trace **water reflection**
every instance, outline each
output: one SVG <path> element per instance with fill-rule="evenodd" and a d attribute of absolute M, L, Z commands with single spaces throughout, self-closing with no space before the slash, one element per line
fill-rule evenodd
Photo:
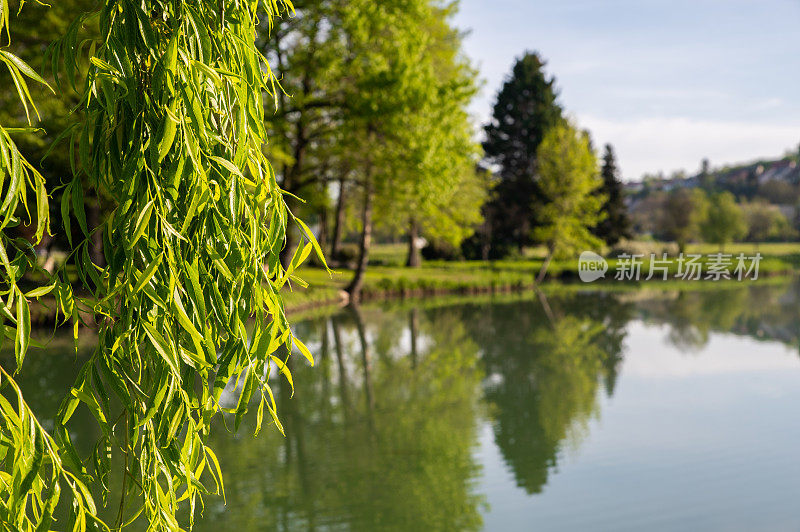
<path fill-rule="evenodd" d="M 612 297 L 598 305 L 587 306 L 580 296 L 516 303 L 494 307 L 488 319 L 481 319 L 479 308 L 462 307 L 462 320 L 476 323 L 472 333 L 477 343 L 483 346 L 483 363 L 490 378 L 485 387 L 485 398 L 491 406 L 496 444 L 514 473 L 518 485 L 530 493 L 539 493 L 547 482 L 549 471 L 557 465 L 558 451 L 562 445 L 577 445 L 585 430 L 586 423 L 596 412 L 596 396 L 602 382 L 606 382 L 609 394 L 613 391 L 619 364 L 622 359 L 622 344 L 629 305 L 619 303 Z M 605 308 L 605 315 L 598 315 L 596 307 Z M 524 325 L 519 323 L 518 316 L 524 316 Z"/>
<path fill-rule="evenodd" d="M 350 309 L 331 318 L 304 323 L 298 333 L 313 339 L 318 365 L 312 369 L 295 361 L 295 381 L 303 383 L 292 401 L 284 385 L 278 408 L 283 414 L 286 439 L 273 431 L 265 431 L 255 440 L 245 434 L 233 441 L 224 434 L 213 442 L 228 459 L 225 464 L 228 508 L 217 505 L 208 509 L 198 529 L 285 530 L 343 528 L 362 530 L 480 530 L 483 499 L 471 487 L 480 470 L 473 457 L 481 404 L 479 390 L 483 375 L 477 345 L 469 337 L 464 323 L 453 314 L 440 316 L 435 322 L 419 318 L 417 311 L 389 312 Z"/>
<path fill-rule="evenodd" d="M 786 285 L 757 285 L 746 287 L 728 286 L 710 290 L 651 294 L 637 303 L 640 315 L 650 322 L 668 324 L 670 328 L 668 340 L 674 346 L 686 352 L 697 352 L 705 348 L 711 332 L 726 332 L 767 340 L 771 340 L 797 346 L 800 338 L 800 285 L 796 282 Z"/>
<path fill-rule="evenodd" d="M 498 498 L 499 489 L 486 481 L 498 466 L 477 449 L 487 431 L 496 455 L 528 505 L 546 496 L 570 449 L 579 453 L 622 382 L 636 389 L 636 375 L 668 375 L 659 362 L 677 356 L 695 370 L 702 362 L 757 371 L 745 353 L 730 356 L 706 352 L 716 337 L 734 346 L 740 337 L 783 343 L 796 349 L 800 342 L 800 284 L 740 285 L 693 291 L 565 292 L 455 302 L 411 302 L 383 307 L 348 308 L 331 316 L 300 322 L 298 332 L 318 356 L 314 369 L 297 357 L 291 369 L 298 385 L 294 399 L 286 384 L 275 382 L 286 438 L 269 426 L 253 439 L 250 417 L 236 436 L 218 432 L 211 443 L 217 450 L 226 474 L 227 503 L 209 498 L 197 530 L 480 530 L 489 516 L 495 525 L 497 510 L 488 506 Z M 43 391 L 34 398 L 40 410 L 54 412 L 73 377 L 64 368 L 76 367 L 67 348 L 29 358 L 24 387 Z M 685 397 L 676 398 L 674 404 L 685 404 Z M 91 440 L 91 432 L 75 439 Z"/>

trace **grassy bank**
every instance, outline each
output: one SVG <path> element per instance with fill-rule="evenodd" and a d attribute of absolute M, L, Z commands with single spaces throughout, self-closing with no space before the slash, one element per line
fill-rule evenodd
<path fill-rule="evenodd" d="M 402 245 L 377 246 L 374 254 L 376 261 L 369 266 L 364 283 L 363 297 L 365 301 L 391 298 L 472 295 L 520 292 L 533 288 L 535 279 L 543 260 L 536 250 L 523 259 L 487 262 L 477 261 L 448 262 L 444 261 L 426 261 L 420 268 L 407 268 L 403 266 L 405 249 Z M 347 299 L 344 291 L 354 272 L 343 268 L 329 276 L 324 270 L 313 267 L 302 267 L 298 275 L 310 285 L 306 288 L 295 285 L 285 289 L 283 295 L 287 310 L 294 313 L 345 303 Z M 759 281 L 789 277 L 800 271 L 800 243 L 734 244 L 726 246 L 725 253 L 736 255 L 741 252 L 749 256 L 759 251 L 763 257 L 759 265 Z M 635 282 L 613 280 L 620 260 L 608 259 L 609 268 L 606 277 L 588 285 L 578 281 L 578 260 L 552 261 L 544 288 L 548 290 L 557 290 L 566 285 L 570 289 L 598 288 L 620 290 L 640 290 L 644 288 L 663 288 L 664 281 L 655 280 Z M 40 304 L 31 305 L 31 322 L 39 326 L 52 325 L 54 315 L 54 301 L 46 295 Z M 703 281 L 684 281 L 672 279 L 666 282 L 677 289 L 710 289 L 719 287 L 719 283 Z M 705 254 L 718 252 L 717 247 L 701 244 L 690 246 L 687 252 Z M 667 268 L 671 279 L 678 271 L 678 263 L 673 259 Z M 643 260 L 641 267 L 642 279 L 648 275 L 650 265 L 648 260 Z M 738 281 L 721 281 L 733 284 Z"/>
<path fill-rule="evenodd" d="M 403 251 L 399 245 L 379 246 L 376 255 L 380 258 L 367 270 L 362 297 L 367 300 L 391 297 L 426 296 L 446 294 L 470 294 L 531 289 L 543 261 L 542 257 L 488 262 L 476 261 L 447 262 L 443 261 L 428 261 L 418 268 L 401 267 Z M 347 300 L 342 293 L 354 274 L 348 270 L 339 270 L 330 277 L 324 270 L 309 267 L 300 269 L 300 276 L 309 283 L 308 288 L 294 287 L 283 295 L 288 309 L 303 309 Z M 762 256 L 758 269 L 759 279 L 794 275 L 800 268 L 800 243 L 771 243 L 767 244 L 734 244 L 726 246 L 724 252 L 733 256 L 726 269 L 733 278 L 739 252 L 749 256 L 759 252 Z M 594 282 L 591 286 L 623 285 L 629 289 L 663 282 L 661 274 L 656 272 L 653 280 L 635 282 L 614 280 L 615 274 L 622 265 L 619 259 L 609 259 L 605 278 Z M 548 271 L 548 282 L 578 282 L 578 261 L 574 260 L 552 261 Z M 711 283 L 707 281 L 683 281 L 674 279 L 680 268 L 677 258 L 672 257 L 667 265 L 668 282 L 677 286 L 692 286 Z M 710 254 L 718 252 L 718 247 L 699 244 L 690 246 L 686 253 Z M 645 279 L 650 271 L 650 260 L 646 258 L 641 261 L 641 279 Z M 705 255 L 700 261 L 704 276 L 711 260 Z"/>

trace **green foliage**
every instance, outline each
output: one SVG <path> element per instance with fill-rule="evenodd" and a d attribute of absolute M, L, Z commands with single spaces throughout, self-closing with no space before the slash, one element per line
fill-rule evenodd
<path fill-rule="evenodd" d="M 538 183 L 539 171 L 537 151 L 547 132 L 561 121 L 562 109 L 558 103 L 555 79 L 546 75 L 544 71 L 546 64 L 539 54 L 528 52 L 516 62 L 511 73 L 498 94 L 491 121 L 485 128 L 486 138 L 483 144 L 488 163 L 499 166 L 499 181 L 494 191 L 494 199 L 486 208 L 491 227 L 489 238 L 494 256 L 506 255 L 510 247 L 521 247 L 531 243 L 531 231 L 536 222 L 536 211 L 543 199 Z"/>
<path fill-rule="evenodd" d="M 2 309 L 7 335 L 15 336 L 18 370 L 30 342 L 28 299 L 53 292 L 64 320 L 73 319 L 76 341 L 80 320 L 92 315 L 99 330 L 98 346 L 60 407 L 52 437 L 34 419 L 10 375 L 3 369 L 4 383 L 15 391 L 16 409 L 3 397 L 1 494 L 3 521 L 23 530 L 45 527 L 58 501 L 61 482 L 70 487 L 68 526 L 82 531 L 97 512 L 85 483 L 95 482 L 104 504 L 108 501 L 112 449 L 124 456 L 117 527 L 125 527 L 142 515 L 151 530 L 178 530 L 178 509 L 188 505 L 189 527 L 202 494 L 223 492 L 221 471 L 213 450 L 205 444 L 214 414 L 229 411 L 237 428 L 256 392 L 260 395 L 256 433 L 265 413 L 281 428 L 268 380 L 274 367 L 292 384 L 285 357 L 295 348 L 312 362 L 310 351 L 294 335 L 283 310 L 280 288 L 296 279 L 293 272 L 314 250 L 323 264 L 322 252 L 308 227 L 289 212 L 263 148 L 266 138 L 262 92 L 275 97 L 281 89 L 254 43 L 259 10 L 263 8 L 267 20 L 293 9 L 289 2 L 180 2 L 148 0 L 104 3 L 79 17 L 49 51 L 60 87 L 82 88 L 74 125 L 61 136 L 68 144 L 73 177 L 64 187 L 59 208 L 83 290 L 73 292 L 61 270 L 45 286 L 24 294 L 17 283 L 37 262 L 29 242 L 10 239 L 5 229 L 19 223 L 16 206 L 35 196 L 37 230 L 33 241 L 38 244 L 48 226 L 48 195 L 42 176 L 20 156 L 6 128 L 0 132 L 1 178 L 10 180 L 2 207 L 2 260 L 7 302 Z M 97 421 L 101 434 L 89 459 L 80 458 L 69 440 L 69 420 L 81 402 Z M 45 82 L 20 59 L 3 51 L 2 60 L 8 65 L 27 113 L 36 112 L 23 77 Z M 303 237 L 286 269 L 278 261 L 288 226 L 296 221 Z M 86 197 L 103 197 L 109 212 L 96 228 L 87 223 Z M 223 408 L 219 398 L 229 383 L 241 383 L 236 408 Z M 89 247 L 93 235 L 103 233 L 104 264 L 92 264 Z M 85 49 L 91 57 L 84 83 L 78 59 Z M 0 27 L 8 27 L 7 3 L 0 6 Z M 81 28 L 98 27 L 98 35 L 86 37 Z M 73 240 L 72 227 L 81 235 Z"/>
<path fill-rule="evenodd" d="M 705 191 L 699 188 L 690 189 L 680 188 L 669 194 L 664 207 L 662 225 L 666 238 L 676 241 L 682 252 L 688 242 L 702 239 L 702 229 L 708 218 L 709 202 Z"/>
<path fill-rule="evenodd" d="M 442 139 L 450 148 L 455 137 L 457 149 L 446 156 L 431 137 L 434 125 L 424 114 L 450 98 L 447 94 L 453 89 L 457 95 L 471 90 L 469 86 L 463 86 L 444 75 L 450 68 L 458 69 L 458 65 L 448 64 L 441 72 L 442 78 L 437 78 L 433 50 L 437 42 L 427 34 L 437 12 L 430 0 L 413 0 L 401 3 L 351 2 L 344 24 L 348 37 L 348 47 L 354 58 L 347 71 L 355 82 L 346 88 L 348 107 L 344 128 L 351 143 L 350 157 L 354 178 L 362 193 L 361 237 L 356 275 L 348 290 L 357 299 L 367 264 L 375 211 L 381 211 L 380 198 L 397 197 L 394 190 L 405 191 L 413 202 L 430 196 L 425 180 L 444 166 L 447 180 L 462 174 L 449 168 L 460 168 L 465 149 L 463 145 L 464 129 L 455 128 L 451 136 Z M 459 109 L 464 96 L 457 96 L 455 108 Z M 437 29 L 432 33 L 452 31 L 445 26 Z M 446 80 L 454 85 L 441 84 L 437 79 Z M 420 114 L 409 113 L 409 109 L 420 110 Z M 464 117 L 456 113 L 456 120 Z"/>
<path fill-rule="evenodd" d="M 79 93 L 65 86 L 56 94 L 47 86 L 37 83 L 29 85 L 30 92 L 38 108 L 37 128 L 29 133 L 15 134 L 14 138 L 20 151 L 37 169 L 45 179 L 46 188 L 50 196 L 50 215 L 54 220 L 58 218 L 63 183 L 70 181 L 72 176 L 69 149 L 66 143 L 54 144 L 59 135 L 75 123 L 76 115 L 70 112 L 79 103 Z M 49 66 L 44 66 L 47 47 L 55 40 L 65 34 L 71 23 L 77 16 L 93 7 L 94 0 L 62 0 L 51 5 L 28 2 L 16 16 L 13 28 L 13 38 L 8 50 L 27 62 L 51 85 L 55 87 Z M 63 250 L 69 247 L 67 240 L 60 223 L 53 223 L 53 235 L 47 235 L 33 247 L 45 258 L 45 267 L 52 271 L 55 257 L 48 252 L 56 248 Z M 0 122 L 5 123 L 19 123 L 24 116 L 20 114 L 21 108 L 14 99 L 16 91 L 6 91 L 0 95 Z M 99 222 L 94 214 L 98 204 L 94 197 L 86 196 L 87 222 L 91 228 Z M 21 225 L 10 230 L 14 236 L 29 239 L 34 235 L 31 228 Z M 83 72 L 88 68 L 87 53 L 85 48 L 76 57 L 77 66 Z M 99 255 L 101 240 L 97 239 L 91 251 L 93 258 Z M 97 31 L 94 26 L 85 26 L 80 34 L 87 36 Z M 10 8 L 13 13 L 19 8 L 19 1 L 10 0 Z"/>
<path fill-rule="evenodd" d="M 443 9 L 433 6 L 424 11 L 426 17 L 416 21 L 420 28 L 417 32 L 423 36 L 416 68 L 418 78 L 414 82 L 426 88 L 414 112 L 406 116 L 404 127 L 393 136 L 403 154 L 392 163 L 395 168 L 378 189 L 376 201 L 376 222 L 395 231 L 405 231 L 411 222 L 418 225 L 421 235 L 442 245 L 456 249 L 482 220 L 480 209 L 486 198 L 487 181 L 475 168 L 480 152 L 473 140 L 473 131 L 467 107 L 477 90 L 475 81 L 477 74 L 461 55 L 461 34 L 451 26 L 449 18 L 453 13 L 453 6 Z"/>
<path fill-rule="evenodd" d="M 352 60 L 346 45 L 347 39 L 342 19 L 348 7 L 345 3 L 324 0 L 320 1 L 295 3 L 296 10 L 293 16 L 276 20 L 274 31 L 261 31 L 257 39 L 257 45 L 274 66 L 284 91 L 278 93 L 278 108 L 267 116 L 267 126 L 271 141 L 268 147 L 268 153 L 275 166 L 279 183 L 289 193 L 302 196 L 303 202 L 287 199 L 295 212 L 324 221 L 331 201 L 328 189 L 330 181 L 346 178 L 348 164 L 343 154 L 349 142 L 340 125 L 346 112 L 345 87 L 352 79 L 346 75 L 348 62 Z M 287 235 L 289 239 L 283 254 L 284 264 L 291 256 L 295 242 L 291 230 Z M 320 231 L 321 244 L 325 245 L 325 233 Z"/>
<path fill-rule="evenodd" d="M 49 529 L 55 509 L 61 499 L 61 490 L 65 488 L 72 503 L 69 522 L 85 530 L 88 521 L 93 522 L 96 509 L 90 492 L 80 475 L 68 471 L 62 458 L 62 448 L 41 425 L 23 398 L 22 392 L 11 373 L 0 366 L 0 487 L 0 521 L 6 528 L 24 531 Z M 3 328 L 3 339 L 13 339 L 16 364 L 15 374 L 21 370 L 27 350 L 31 344 L 31 329 L 29 299 L 38 298 L 54 290 L 60 294 L 66 287 L 56 278 L 51 280 L 47 285 L 24 292 L 20 284 L 24 275 L 34 273 L 50 278 L 39 266 L 32 244 L 38 244 L 49 230 L 48 195 L 43 177 L 22 154 L 11 135 L 30 134 L 35 128 L 15 128 L 0 126 L 0 187 L 4 192 L 0 206 L 0 285 L 5 301 L 0 302 L 0 324 Z M 27 79 L 46 85 L 45 81 L 22 59 L 8 51 L 1 50 L 0 60 L 8 70 L 29 125 L 38 113 Z M 35 231 L 31 240 L 12 237 L 12 231 L 23 223 L 23 210 L 31 225 L 35 219 Z M 10 12 L 8 3 L 0 2 L 0 33 L 10 33 Z M 31 196 L 35 200 L 29 205 Z"/>
<path fill-rule="evenodd" d="M 729 192 L 722 192 L 714 195 L 710 201 L 707 217 L 701 226 L 701 231 L 705 240 L 711 243 L 717 244 L 722 248 L 726 243 L 743 238 L 747 232 L 747 225 L 742 210 L 737 204 L 734 196 Z"/>
<path fill-rule="evenodd" d="M 297 16 L 277 22 L 275 33 L 259 45 L 273 61 L 288 96 L 279 94 L 279 109 L 268 120 L 269 131 L 274 131 L 276 139 L 271 145 L 281 187 L 308 200 L 296 209 L 319 222 L 320 241 L 333 240 L 337 259 L 345 259 L 341 245 L 342 232 L 357 231 L 371 234 L 373 224 L 384 234 L 399 234 L 414 223 L 426 238 L 455 248 L 480 220 L 480 207 L 484 200 L 486 181 L 473 172 L 478 152 L 466 107 L 476 91 L 475 74 L 461 53 L 461 36 L 450 20 L 457 6 L 430 0 L 412 0 L 400 3 L 322 1 L 297 3 Z M 338 195 L 332 239 L 329 221 L 334 195 Z M 357 258 L 368 257 L 371 239 L 369 235 Z M 292 245 L 284 250 L 284 262 Z"/>
<path fill-rule="evenodd" d="M 599 413 L 598 398 L 605 382 L 605 392 L 610 393 L 620 369 L 627 323 L 630 318 L 631 304 L 608 294 L 587 296 L 569 291 L 536 301 L 517 298 L 504 304 L 494 304 L 489 315 L 478 304 L 469 309 L 465 306 L 463 320 L 470 324 L 470 333 L 481 348 L 486 374 L 498 376 L 485 387 L 485 395 L 492 407 L 494 439 L 516 483 L 528 493 L 539 493 L 544 490 L 551 472 L 559 467 L 565 448 L 576 448 L 585 436 L 588 422 Z"/>
<path fill-rule="evenodd" d="M 572 125 L 565 121 L 550 130 L 544 138 L 538 150 L 540 174 L 539 187 L 546 202 L 539 213 L 542 225 L 535 230 L 536 238 L 546 243 L 550 253 L 558 257 L 566 256 L 579 249 L 597 249 L 602 243 L 590 232 L 601 218 L 601 205 L 605 198 L 595 193 L 602 184 L 597 171 L 597 162 L 586 135 L 577 131 Z"/>
<path fill-rule="evenodd" d="M 755 242 L 773 241 L 790 239 L 796 237 L 796 231 L 793 230 L 789 221 L 776 205 L 771 205 L 763 200 L 754 200 L 740 205 L 747 224 L 747 233 L 746 237 L 748 241 Z"/>
<path fill-rule="evenodd" d="M 482 372 L 476 345 L 468 339 L 467 325 L 445 311 L 429 315 L 415 309 L 407 313 L 379 311 L 366 307 L 359 311 L 344 311 L 329 317 L 305 321 L 303 334 L 319 346 L 317 368 L 298 367 L 296 373 L 304 384 L 304 401 L 290 401 L 287 393 L 279 393 L 278 402 L 292 433 L 284 440 L 274 433 L 250 441 L 219 440 L 220 452 L 234 457 L 227 504 L 237 511 L 211 516 L 197 527 L 203 530 L 303 529 L 309 523 L 336 523 L 342 529 L 394 531 L 439 530 L 480 530 L 483 496 L 471 488 L 470 480 L 479 473 L 472 451 L 476 445 Z M 404 332 L 420 339 L 408 349 L 397 343 Z"/>
<path fill-rule="evenodd" d="M 604 217 L 594 230 L 594 234 L 605 241 L 609 246 L 613 246 L 622 239 L 631 237 L 630 222 L 625 204 L 623 187 L 619 178 L 614 151 L 612 145 L 606 144 L 601 172 L 603 184 L 599 191 L 605 198 L 602 208 Z"/>
<path fill-rule="evenodd" d="M 66 494 L 71 504 L 67 525 L 76 531 L 89 527 L 106 528 L 103 522 L 96 517 L 97 510 L 89 488 L 90 481 L 80 470 L 75 475 L 67 467 L 72 457 L 64 454 L 65 448 L 55 440 L 41 425 L 22 396 L 22 392 L 12 376 L 0 367 L 0 376 L 3 380 L 4 393 L 17 403 L 16 409 L 5 395 L 0 395 L 0 436 L 0 463 L 2 467 L 0 471 L 0 523 L 19 531 L 49 530 L 57 507 L 62 499 L 62 487 L 68 488 Z"/>

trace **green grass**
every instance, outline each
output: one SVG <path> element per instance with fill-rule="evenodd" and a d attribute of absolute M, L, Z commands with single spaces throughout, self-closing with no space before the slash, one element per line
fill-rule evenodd
<path fill-rule="evenodd" d="M 751 255 L 759 251 L 764 257 L 771 256 L 782 257 L 794 255 L 800 256 L 800 242 L 768 242 L 766 243 L 731 243 L 724 246 L 723 252 L 727 254 L 735 254 L 743 253 Z M 720 252 L 719 246 L 715 244 L 699 243 L 687 245 L 687 253 L 695 253 L 708 254 Z"/>
<path fill-rule="evenodd" d="M 380 264 L 371 264 L 365 278 L 363 293 L 366 298 L 376 298 L 388 295 L 406 295 L 467 294 L 532 288 L 543 259 L 539 253 L 526 253 L 525 259 L 488 262 L 476 261 L 449 262 L 445 261 L 426 261 L 421 268 L 403 268 L 405 248 L 400 244 L 377 246 L 373 257 L 377 256 Z M 342 270 L 330 276 L 323 270 L 311 267 L 300 268 L 299 275 L 310 285 L 306 289 L 299 287 L 284 292 L 284 300 L 288 309 L 305 309 L 344 300 L 342 292 L 352 277 L 352 271 Z M 759 278 L 786 277 L 800 271 L 800 243 L 766 243 L 762 244 L 731 244 L 725 247 L 725 253 L 733 255 L 731 272 L 736 265 L 735 255 L 742 252 L 749 256 L 759 251 L 763 257 L 759 265 Z M 718 284 L 681 280 L 629 282 L 615 281 L 614 277 L 619 261 L 615 259 L 608 259 L 609 269 L 604 279 L 589 286 L 618 289 L 633 289 L 662 284 L 679 287 Z M 573 281 L 579 287 L 588 287 L 577 281 L 578 260 L 552 261 L 548 273 L 547 286 Z M 718 247 L 704 244 L 690 245 L 686 252 L 706 255 L 718 252 Z M 678 272 L 678 263 L 674 259 L 667 269 L 671 278 Z M 642 279 L 649 273 L 649 260 L 642 260 Z M 703 257 L 704 273 L 708 259 Z"/>
<path fill-rule="evenodd" d="M 472 294 L 481 292 L 518 291 L 532 287 L 543 260 L 542 250 L 536 249 L 527 250 L 522 259 L 487 262 L 477 261 L 425 261 L 420 268 L 404 268 L 406 248 L 403 244 L 376 245 L 371 255 L 379 264 L 372 263 L 367 272 L 364 285 L 364 295 L 368 298 L 403 295 Z M 352 271 L 341 270 L 329 277 L 324 270 L 309 266 L 300 269 L 299 274 L 309 285 L 307 289 L 295 285 L 284 290 L 283 295 L 287 308 L 294 312 L 330 305 L 345 300 L 342 293 L 352 277 Z M 763 255 L 758 274 L 763 278 L 785 277 L 800 271 L 800 243 L 763 243 L 759 244 L 728 244 L 724 252 L 734 256 L 741 252 L 751 256 L 758 250 Z M 618 261 L 610 258 L 606 279 L 590 284 L 592 288 L 623 290 L 633 290 L 667 284 L 678 287 L 689 286 L 693 289 L 700 289 L 702 285 L 715 286 L 719 284 L 677 280 L 633 283 L 613 280 Z M 577 280 L 578 260 L 551 262 L 545 287 L 549 290 L 565 283 L 571 283 L 580 288 L 588 288 Z M 44 297 L 44 305 L 32 306 L 32 320 L 36 323 L 46 323 L 52 311 L 53 302 Z M 706 244 L 692 244 L 686 252 L 706 254 L 718 252 L 718 247 Z M 644 277 L 649 270 L 649 261 L 643 261 L 642 271 Z M 677 262 L 672 263 L 669 271 L 672 276 L 677 272 Z"/>
<path fill-rule="evenodd" d="M 370 266 L 365 277 L 363 292 L 365 297 L 375 297 L 386 294 L 398 295 L 420 293 L 430 294 L 439 293 L 470 293 L 511 288 L 523 288 L 532 286 L 538 268 L 537 263 L 527 262 L 517 263 L 514 267 L 496 268 L 484 263 L 427 263 L 419 268 L 408 268 L 397 266 Z M 322 269 L 307 267 L 299 270 L 299 276 L 309 284 L 308 289 L 295 286 L 292 291 L 284 290 L 284 300 L 288 308 L 305 308 L 322 303 L 331 303 L 341 299 L 340 295 L 352 277 L 352 271 L 339 271 L 330 276 Z"/>
<path fill-rule="evenodd" d="M 406 262 L 408 250 L 408 245 L 403 243 L 398 244 L 379 244 L 374 246 L 370 251 L 370 262 L 377 265 L 388 266 L 403 266 Z"/>

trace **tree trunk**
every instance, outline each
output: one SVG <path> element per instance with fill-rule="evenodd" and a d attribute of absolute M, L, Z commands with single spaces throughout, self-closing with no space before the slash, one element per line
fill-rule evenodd
<path fill-rule="evenodd" d="M 487 214 L 484 224 L 485 232 L 481 236 L 482 243 L 481 248 L 481 257 L 484 262 L 489 261 L 493 234 L 492 218 L 491 214 Z"/>
<path fill-rule="evenodd" d="M 279 254 L 280 261 L 284 268 L 288 267 L 292 258 L 294 245 L 291 228 L 287 225 L 285 236 L 284 245 Z M 292 176 L 293 168 L 288 162 L 284 161 L 282 165 L 282 170 L 280 173 L 282 177 L 280 185 L 283 190 L 291 191 L 292 185 Z M 285 70 L 284 63 L 284 54 L 282 53 L 280 36 L 276 36 L 276 52 L 277 74 L 282 75 Z M 282 91 L 278 91 L 277 95 L 281 109 L 286 109 L 286 94 Z M 281 125 L 279 135 L 284 138 L 288 138 L 288 132 Z"/>
<path fill-rule="evenodd" d="M 528 236 L 531 232 L 530 223 L 526 221 L 527 222 L 523 222 L 519 230 L 519 236 L 517 244 L 518 251 L 521 257 L 524 253 L 524 249 L 528 241 Z"/>
<path fill-rule="evenodd" d="M 334 231 L 332 237 L 332 242 L 330 251 L 331 255 L 334 259 L 338 259 L 341 253 L 342 236 L 344 225 L 344 217 L 345 213 L 344 209 L 345 203 L 345 178 L 344 175 L 339 179 L 339 192 L 336 207 Z"/>
<path fill-rule="evenodd" d="M 294 255 L 295 241 L 291 226 L 287 226 L 286 231 L 284 245 L 280 252 L 280 261 L 284 269 L 288 268 Z"/>
<path fill-rule="evenodd" d="M 408 240 L 408 255 L 407 257 L 406 266 L 415 268 L 421 266 L 421 257 L 420 250 L 417 244 L 419 237 L 419 227 L 416 219 L 412 218 L 409 223 Z"/>
<path fill-rule="evenodd" d="M 350 295 L 351 301 L 357 302 L 360 298 L 360 294 L 363 287 L 364 277 L 368 263 L 372 237 L 374 188 L 372 181 L 371 170 L 368 169 L 364 186 L 364 202 L 362 216 L 362 232 L 359 247 L 359 254 L 355 274 L 347 290 Z"/>
<path fill-rule="evenodd" d="M 549 247 L 547 255 L 541 267 L 536 280 L 537 285 L 543 282 L 547 272 L 547 270 L 552 259 L 553 251 L 552 247 Z"/>
<path fill-rule="evenodd" d="M 293 194 L 298 194 L 302 185 L 300 183 L 304 167 L 305 151 L 308 145 L 308 138 L 305 121 L 305 114 L 301 107 L 300 113 L 295 124 L 295 132 L 293 156 L 293 163 L 286 170 L 282 189 Z M 295 251 L 295 242 L 293 233 L 287 225 L 285 245 L 281 252 L 280 257 L 281 263 L 284 268 L 288 268 Z M 304 94 L 308 94 L 310 90 L 308 84 L 310 83 L 306 76 L 303 81 Z"/>

